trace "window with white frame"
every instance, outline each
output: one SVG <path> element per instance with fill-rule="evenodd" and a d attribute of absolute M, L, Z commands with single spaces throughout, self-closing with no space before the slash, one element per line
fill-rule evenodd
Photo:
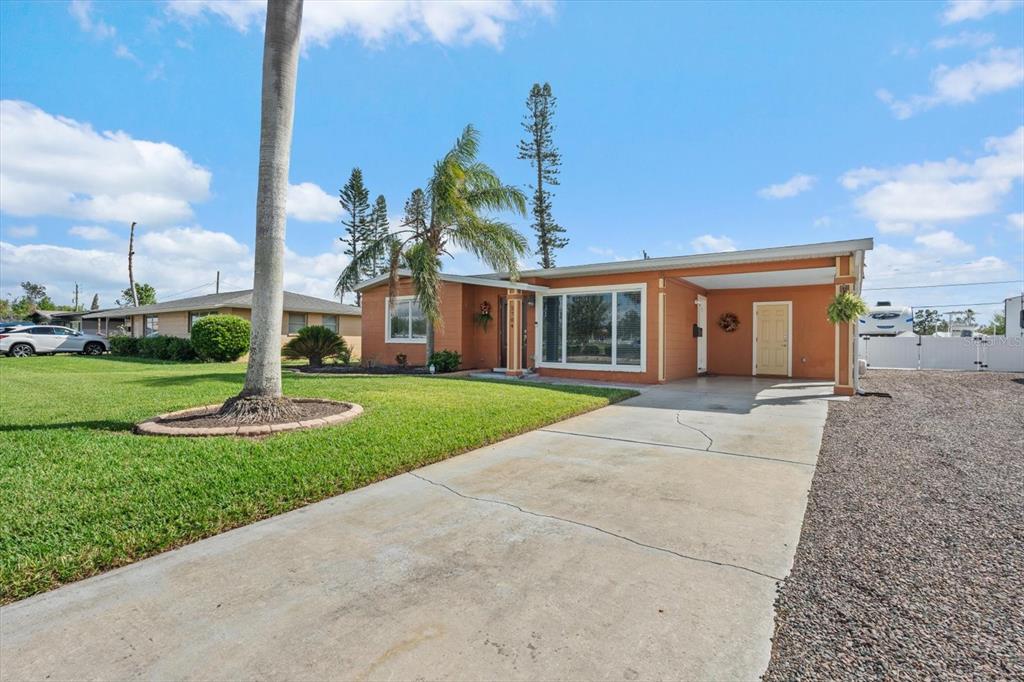
<path fill-rule="evenodd" d="M 147 337 L 154 336 L 159 334 L 159 318 L 155 315 L 145 315 L 143 318 L 143 336 Z"/>
<path fill-rule="evenodd" d="M 189 311 L 188 330 L 191 331 L 192 327 L 196 320 L 208 316 L 217 314 L 217 311 Z"/>
<path fill-rule="evenodd" d="M 306 313 L 293 313 L 288 313 L 288 329 L 287 333 L 290 335 L 296 335 L 300 330 L 306 326 Z"/>
<path fill-rule="evenodd" d="M 399 343 L 425 343 L 426 337 L 426 318 L 414 296 L 392 298 L 387 300 L 388 314 L 386 320 L 387 324 L 386 337 L 388 342 Z"/>
<path fill-rule="evenodd" d="M 322 326 L 331 331 L 337 333 L 338 329 L 337 316 L 335 315 L 328 315 L 326 314 L 322 316 Z"/>
<path fill-rule="evenodd" d="M 645 287 L 640 284 L 621 287 L 580 289 L 567 290 L 563 293 L 542 295 L 540 303 L 538 341 L 541 351 L 540 366 L 603 370 L 643 371 L 645 340 Z"/>

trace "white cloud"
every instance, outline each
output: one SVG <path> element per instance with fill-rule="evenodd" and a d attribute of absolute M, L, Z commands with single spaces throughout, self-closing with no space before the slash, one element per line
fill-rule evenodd
<path fill-rule="evenodd" d="M 89 33 L 100 39 L 112 38 L 116 33 L 116 28 L 107 24 L 101 19 L 94 19 L 92 15 L 93 5 L 92 0 L 72 0 L 68 6 L 69 13 L 74 17 L 82 31 Z"/>
<path fill-rule="evenodd" d="M 222 291 L 252 288 L 253 260 L 251 248 L 226 233 L 191 226 L 144 232 L 136 239 L 135 273 L 137 280 L 152 284 L 157 290 L 159 300 L 214 292 L 215 272 L 220 271 Z M 20 281 L 27 279 L 42 283 L 59 303 L 70 298 L 76 281 L 88 294 L 99 293 L 102 301 L 112 303 L 127 284 L 127 254 L 122 240 L 91 248 L 76 248 L 51 244 L 14 245 L 8 242 L 0 242 L 0 292 L 5 294 L 16 290 Z M 286 247 L 284 281 L 286 290 L 332 299 L 335 280 L 348 261 L 336 239 L 330 239 L 324 244 L 326 251 L 313 256 L 303 256 Z"/>
<path fill-rule="evenodd" d="M 551 15 L 554 4 L 548 0 L 516 1 L 511 0 L 426 2 L 407 0 L 372 0 L 362 2 L 311 2 L 306 4 L 303 14 L 302 39 L 304 45 L 316 44 L 324 47 L 336 38 L 355 36 L 365 44 L 378 45 L 397 38 L 409 41 L 432 40 L 444 45 L 481 43 L 502 47 L 508 25 L 538 15 Z M 260 28 L 264 20 L 265 3 L 258 0 L 233 1 L 227 0 L 169 0 L 168 13 L 186 22 L 210 14 L 223 20 L 242 33 L 253 27 Z"/>
<path fill-rule="evenodd" d="M 297 220 L 309 222 L 333 222 L 339 219 L 342 213 L 342 209 L 337 198 L 329 194 L 316 184 L 309 182 L 304 182 L 297 185 L 289 185 L 287 200 L 287 214 Z"/>
<path fill-rule="evenodd" d="M 1007 215 L 1007 220 L 1011 229 L 1024 231 L 1024 213 L 1014 213 Z"/>
<path fill-rule="evenodd" d="M 690 241 L 690 245 L 693 250 L 698 253 L 707 253 L 735 251 L 736 247 L 734 240 L 724 235 L 716 236 L 709 234 L 704 234 Z"/>
<path fill-rule="evenodd" d="M 770 186 L 760 189 L 757 193 L 760 197 L 768 199 L 779 199 L 792 197 L 809 190 L 813 187 L 816 181 L 815 177 L 803 174 L 797 174 L 792 177 L 783 183 L 770 185 Z"/>
<path fill-rule="evenodd" d="M 191 160 L 184 151 L 168 143 L 133 139 L 127 132 L 95 131 L 89 124 L 50 114 L 27 102 L 3 99 L 0 103 L 0 134 L 5 149 L 0 159 L 0 211 L 17 216 L 53 216 L 92 221 L 138 222 L 159 225 L 192 218 L 192 203 L 208 198 L 211 173 Z"/>
<path fill-rule="evenodd" d="M 4 236 L 12 238 L 28 238 L 35 237 L 38 233 L 38 228 L 34 225 L 22 225 L 2 228 Z"/>
<path fill-rule="evenodd" d="M 905 99 L 900 99 L 887 90 L 881 89 L 876 92 L 876 96 L 889 107 L 898 119 L 906 119 L 918 113 L 945 104 L 955 105 L 973 102 L 982 96 L 1012 89 L 1024 84 L 1024 49 L 1005 49 L 996 47 L 989 50 L 985 57 L 973 60 L 953 68 L 942 64 L 931 72 L 932 92 L 926 95 L 913 95 Z"/>
<path fill-rule="evenodd" d="M 141 60 L 124 44 L 119 44 L 115 47 L 114 54 L 119 58 L 129 60 L 134 62 L 137 64 L 141 64 Z"/>
<path fill-rule="evenodd" d="M 813 222 L 813 226 L 820 228 L 827 228 L 832 225 L 832 221 L 831 217 L 827 216 L 822 216 L 817 218 Z"/>
<path fill-rule="evenodd" d="M 587 251 L 603 258 L 615 261 L 622 261 L 631 260 L 630 257 L 623 256 L 611 248 L 595 246 L 588 246 Z M 531 269 L 536 266 L 531 265 L 526 269 Z"/>
<path fill-rule="evenodd" d="M 849 171 L 839 180 L 845 188 L 853 191 L 866 190 L 854 200 L 862 215 L 875 221 L 881 232 L 910 233 L 916 225 L 958 221 L 995 212 L 1003 198 L 1012 191 L 1014 182 L 1024 177 L 1024 125 L 1006 137 L 986 139 L 985 148 L 990 154 L 968 162 L 951 158 L 941 162 L 927 162 L 891 168 L 861 168 Z"/>
<path fill-rule="evenodd" d="M 961 255 L 973 252 L 975 247 L 960 239 L 954 234 L 947 230 L 942 230 L 936 232 L 919 235 L 913 240 L 928 251 L 948 255 Z"/>
<path fill-rule="evenodd" d="M 943 36 L 933 40 L 930 44 L 934 48 L 940 50 L 961 47 L 965 47 L 978 49 L 991 44 L 995 41 L 995 35 L 991 33 L 976 32 L 968 31 L 961 31 L 958 35 Z"/>
<path fill-rule="evenodd" d="M 75 236 L 88 241 L 109 241 L 116 238 L 114 234 L 109 230 L 103 227 L 97 226 L 73 226 L 68 231 L 70 235 Z"/>
<path fill-rule="evenodd" d="M 995 13 L 1005 13 L 1016 7 L 1022 6 L 1020 0 L 950 0 L 947 5 L 942 18 L 943 23 L 951 24 L 969 20 L 978 20 Z"/>

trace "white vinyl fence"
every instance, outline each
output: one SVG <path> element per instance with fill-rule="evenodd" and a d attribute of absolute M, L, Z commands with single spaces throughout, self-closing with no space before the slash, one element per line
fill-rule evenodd
<path fill-rule="evenodd" d="M 983 338 L 968 338 L 925 336 L 901 336 L 897 337 L 866 337 L 858 339 L 858 357 L 865 360 L 869 368 L 941 369 L 952 370 L 1024 372 L 1024 338 L 1013 338 L 998 336 Z"/>

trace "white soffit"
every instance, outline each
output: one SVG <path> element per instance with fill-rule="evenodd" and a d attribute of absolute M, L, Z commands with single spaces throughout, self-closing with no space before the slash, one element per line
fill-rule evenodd
<path fill-rule="evenodd" d="M 835 267 L 814 268 L 757 272 L 714 275 L 707 275 L 684 277 L 683 279 L 707 290 L 756 288 L 815 285 L 834 283 Z"/>

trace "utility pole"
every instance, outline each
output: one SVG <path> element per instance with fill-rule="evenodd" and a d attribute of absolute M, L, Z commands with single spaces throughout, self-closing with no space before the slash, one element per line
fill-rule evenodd
<path fill-rule="evenodd" d="M 219 294 L 220 284 L 220 273 L 219 269 L 216 273 L 215 293 Z"/>
<path fill-rule="evenodd" d="M 139 301 L 133 273 L 133 262 L 134 250 L 133 246 L 134 238 L 134 233 L 136 222 L 132 221 L 130 228 L 130 236 L 128 256 L 128 272 L 131 292 L 134 306 L 139 307 Z"/>
<path fill-rule="evenodd" d="M 74 310 L 77 312 L 79 309 L 79 286 L 77 282 L 75 282 L 74 305 Z"/>

